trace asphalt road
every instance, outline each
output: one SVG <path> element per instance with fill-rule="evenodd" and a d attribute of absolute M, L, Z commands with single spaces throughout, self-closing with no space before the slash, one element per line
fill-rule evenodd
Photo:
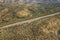
<path fill-rule="evenodd" d="M 30 23 L 37 20 L 49 17 L 56 15 L 59 15 L 60 13 L 59 11 L 58 13 L 56 13 L 44 16 L 32 19 L 20 22 L 19 22 L 12 24 L 1 27 L 0 28 L 1 29 L 5 29 L 11 27 L 18 25 L 20 25 L 26 23 Z"/>

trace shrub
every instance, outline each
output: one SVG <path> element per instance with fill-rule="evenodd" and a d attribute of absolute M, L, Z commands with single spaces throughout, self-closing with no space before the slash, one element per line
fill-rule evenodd
<path fill-rule="evenodd" d="M 18 17 L 26 17 L 30 15 L 32 16 L 29 10 L 27 9 L 22 9 L 24 10 L 19 11 L 16 13 Z"/>

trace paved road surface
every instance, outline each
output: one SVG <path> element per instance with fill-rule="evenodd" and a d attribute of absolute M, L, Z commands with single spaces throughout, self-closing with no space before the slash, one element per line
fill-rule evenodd
<path fill-rule="evenodd" d="M 0 28 L 1 29 L 3 29 L 11 27 L 18 25 L 20 25 L 26 23 L 30 23 L 37 20 L 44 18 L 51 17 L 49 16 L 59 15 L 60 13 L 60 12 L 58 13 L 56 13 L 44 16 L 32 19 L 20 22 L 19 22 L 12 24 L 1 27 Z"/>

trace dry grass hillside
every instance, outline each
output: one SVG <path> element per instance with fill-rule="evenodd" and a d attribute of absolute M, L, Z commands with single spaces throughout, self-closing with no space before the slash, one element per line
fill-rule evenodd
<path fill-rule="evenodd" d="M 13 28 L 13 26 L 9 28 L 4 29 L 0 29 L 0 40 L 60 40 L 60 15 L 57 15 L 50 17 L 38 20 L 31 23 L 30 24 L 26 23 L 21 25 L 15 26 Z M 60 4 L 35 4 L 37 5 L 33 4 L 29 4 L 25 5 L 27 4 L 19 5 L 17 5 L 13 4 L 15 5 L 11 4 L 0 4 L 0 27 L 11 24 L 22 21 L 30 19 L 39 17 L 44 16 L 51 14 L 53 14 L 59 12 L 60 12 Z"/>
<path fill-rule="evenodd" d="M 44 4 L 35 4 L 31 3 L 33 4 L 26 4 L 20 5 L 16 4 L 18 5 L 14 4 L 0 4 L 0 27 L 3 26 L 14 23 L 26 20 L 39 17 L 51 14 L 55 13 L 60 12 L 60 8 L 59 4 L 57 5 L 58 4 L 53 5 L 55 4 L 48 5 Z"/>
<path fill-rule="evenodd" d="M 0 40 L 60 40 L 60 36 L 59 38 L 60 34 L 60 15 L 56 15 L 51 17 L 50 17 L 39 20 L 33 22 L 29 24 L 28 23 L 16 26 L 9 28 L 5 29 L 1 29 L 0 32 Z"/>

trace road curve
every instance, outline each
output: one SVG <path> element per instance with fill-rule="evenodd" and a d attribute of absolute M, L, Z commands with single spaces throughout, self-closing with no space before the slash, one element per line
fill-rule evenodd
<path fill-rule="evenodd" d="M 3 29 L 11 27 L 18 25 L 20 25 L 26 23 L 30 23 L 37 20 L 45 18 L 56 15 L 59 15 L 60 13 L 59 11 L 58 13 L 56 13 L 44 16 L 32 19 L 20 22 L 19 22 L 12 24 L 1 27 L 0 28 L 1 29 Z"/>

